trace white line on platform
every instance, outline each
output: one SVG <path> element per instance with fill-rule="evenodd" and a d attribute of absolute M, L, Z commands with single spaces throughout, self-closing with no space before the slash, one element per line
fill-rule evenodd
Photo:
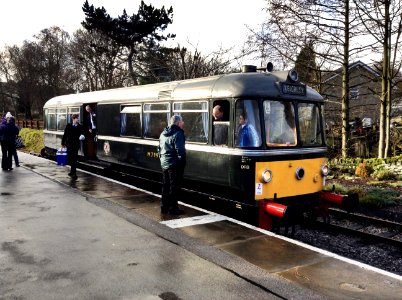
<path fill-rule="evenodd" d="M 193 217 L 176 219 L 165 221 L 160 222 L 160 223 L 172 228 L 178 228 L 196 225 L 198 225 L 216 222 L 227 220 L 227 217 L 219 215 L 214 215 L 209 214 L 205 215 L 197 216 Z"/>

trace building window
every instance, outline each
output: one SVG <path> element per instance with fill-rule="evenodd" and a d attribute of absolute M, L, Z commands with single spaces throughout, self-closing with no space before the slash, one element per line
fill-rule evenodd
<path fill-rule="evenodd" d="M 350 91 L 350 98 L 351 100 L 355 100 L 358 99 L 359 93 L 359 89 L 357 88 L 351 88 Z"/>

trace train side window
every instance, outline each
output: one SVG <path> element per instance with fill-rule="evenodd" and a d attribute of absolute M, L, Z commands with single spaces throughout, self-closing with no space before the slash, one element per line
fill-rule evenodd
<path fill-rule="evenodd" d="M 143 137 L 145 138 L 158 139 L 164 128 L 168 125 L 168 121 L 170 117 L 170 107 L 169 103 L 145 103 L 143 109 Z"/>
<path fill-rule="evenodd" d="M 65 128 L 67 124 L 67 109 L 65 108 L 61 108 L 63 109 L 57 109 L 57 130 L 59 131 L 63 131 Z"/>
<path fill-rule="evenodd" d="M 322 129 L 323 127 L 320 121 L 320 112 L 319 108 L 316 104 L 310 103 L 300 103 L 298 106 L 298 111 L 301 141 L 303 145 L 322 145 L 323 140 L 322 139 Z"/>
<path fill-rule="evenodd" d="M 173 114 L 177 114 L 182 116 L 185 125 L 184 129 L 186 138 L 186 141 L 190 142 L 203 143 L 208 143 L 208 125 L 209 121 L 208 106 L 208 101 L 193 101 L 191 102 L 177 102 L 173 103 Z"/>
<path fill-rule="evenodd" d="M 56 130 L 57 126 L 56 117 L 56 109 L 48 109 L 47 113 L 46 118 L 47 129 L 50 130 Z"/>
<path fill-rule="evenodd" d="M 213 108 L 212 112 L 213 122 L 213 144 L 217 146 L 227 146 L 228 140 L 229 124 L 230 126 L 229 118 L 229 114 L 230 108 L 229 101 L 225 100 L 218 100 L 213 102 Z"/>
<path fill-rule="evenodd" d="M 67 118 L 67 123 L 72 123 L 72 114 L 78 114 L 79 116 L 80 112 L 80 108 L 78 107 L 70 107 L 69 109 L 68 107 Z"/>
<path fill-rule="evenodd" d="M 295 115 L 294 108 L 291 102 L 283 101 L 264 101 L 263 108 L 264 106 L 264 115 L 266 135 L 267 140 L 266 143 L 269 146 L 273 147 L 277 147 L 296 146 L 297 142 L 297 138 L 295 122 Z"/>
<path fill-rule="evenodd" d="M 236 121 L 238 122 L 235 134 L 235 145 L 238 147 L 261 147 L 261 131 L 260 120 L 259 115 L 258 102 L 254 100 L 238 100 L 236 103 Z"/>
<path fill-rule="evenodd" d="M 122 109 L 120 115 L 120 134 L 123 136 L 128 136 L 141 137 L 141 107 L 142 106 L 139 105 L 135 106 L 128 106 L 122 107 Z"/>

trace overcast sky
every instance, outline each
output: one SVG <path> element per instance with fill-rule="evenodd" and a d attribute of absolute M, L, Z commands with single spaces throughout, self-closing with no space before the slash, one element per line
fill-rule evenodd
<path fill-rule="evenodd" d="M 146 4 L 151 4 L 156 8 L 173 6 L 173 23 L 168 26 L 168 31 L 176 34 L 175 44 L 180 43 L 183 47 L 188 40 L 206 54 L 218 49 L 221 44 L 225 49 L 235 45 L 243 45 L 247 32 L 246 24 L 252 28 L 258 28 L 265 18 L 264 8 L 265 0 L 234 1 L 228 0 L 144 0 Z M 37 34 L 43 29 L 53 26 L 57 26 L 70 33 L 80 28 L 84 17 L 82 6 L 85 0 L 2 0 L 0 7 L 0 49 L 3 49 L 4 45 L 21 45 L 24 40 L 33 40 L 32 36 Z M 121 15 L 124 8 L 129 16 L 138 11 L 141 0 L 88 0 L 96 7 L 104 6 L 107 12 L 113 17 Z"/>

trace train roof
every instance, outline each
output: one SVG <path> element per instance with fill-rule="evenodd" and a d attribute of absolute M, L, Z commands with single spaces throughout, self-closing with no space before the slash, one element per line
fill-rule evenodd
<path fill-rule="evenodd" d="M 79 105 L 85 103 L 108 103 L 165 100 L 196 100 L 205 99 L 249 97 L 250 98 L 276 98 L 306 100 L 321 102 L 323 101 L 322 96 L 310 87 L 306 86 L 305 95 L 289 94 L 283 93 L 281 87 L 281 83 L 288 83 L 299 86 L 302 84 L 288 81 L 288 72 L 281 72 L 263 73 L 251 72 L 249 73 L 235 73 L 194 79 L 153 84 L 121 88 L 59 96 L 52 98 L 45 103 L 44 108 L 50 107 Z"/>

